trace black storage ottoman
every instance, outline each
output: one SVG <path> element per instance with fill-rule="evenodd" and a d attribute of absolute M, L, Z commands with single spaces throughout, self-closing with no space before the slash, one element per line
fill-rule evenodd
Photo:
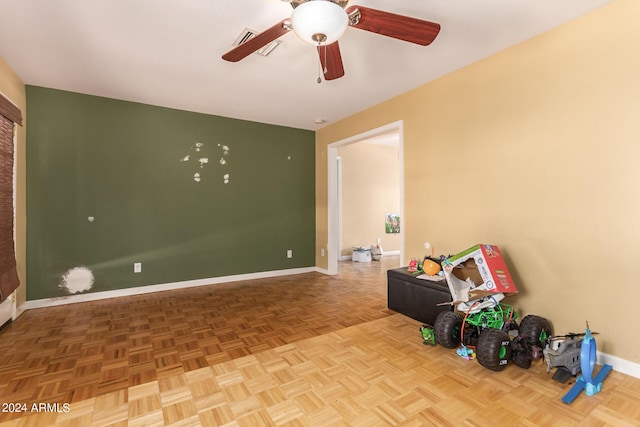
<path fill-rule="evenodd" d="M 388 285 L 388 308 L 392 310 L 405 315 L 426 324 L 433 325 L 438 314 L 443 311 L 452 311 L 454 306 L 448 305 L 439 306 L 436 304 L 453 301 L 447 284 L 445 280 L 439 281 L 426 280 L 417 278 L 405 268 L 392 269 L 387 271 Z"/>

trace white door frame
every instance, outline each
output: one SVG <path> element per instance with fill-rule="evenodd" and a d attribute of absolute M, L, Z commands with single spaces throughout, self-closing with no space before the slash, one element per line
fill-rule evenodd
<path fill-rule="evenodd" d="M 340 230 L 340 205 L 339 196 L 340 194 L 338 172 L 338 148 L 365 140 L 376 136 L 393 132 L 397 132 L 399 136 L 399 145 L 398 149 L 399 157 L 399 175 L 400 235 L 401 242 L 400 249 L 400 259 L 404 261 L 404 227 L 403 223 L 404 219 L 404 187 L 403 122 L 400 120 L 342 140 L 329 144 L 327 152 L 328 170 L 328 233 L 327 240 L 328 274 L 333 275 L 337 274 L 338 270 L 338 260 L 340 252 L 339 242 L 341 236 L 337 235 Z"/>

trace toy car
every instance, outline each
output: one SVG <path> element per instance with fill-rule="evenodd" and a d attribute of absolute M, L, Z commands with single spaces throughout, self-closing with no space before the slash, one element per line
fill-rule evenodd
<path fill-rule="evenodd" d="M 547 319 L 534 315 L 525 316 L 519 326 L 517 322 L 518 315 L 512 306 L 501 302 L 504 298 L 506 293 L 515 294 L 517 290 L 511 279 L 498 248 L 490 245 L 476 245 L 468 250 L 447 259 L 442 264 L 456 311 L 446 311 L 439 314 L 434 324 L 435 342 L 447 348 L 455 348 L 461 345 L 468 347 L 475 347 L 476 357 L 479 363 L 490 370 L 499 371 L 503 369 L 511 362 L 523 368 L 530 367 L 533 359 L 541 358 L 545 343 L 552 334 L 551 326 Z"/>

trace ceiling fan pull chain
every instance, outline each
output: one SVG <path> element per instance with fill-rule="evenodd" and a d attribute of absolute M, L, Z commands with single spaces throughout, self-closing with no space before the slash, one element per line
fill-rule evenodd
<path fill-rule="evenodd" d="M 318 66 L 318 75 L 317 82 L 319 85 L 322 81 L 323 70 L 322 66 L 322 62 L 320 58 L 317 60 L 319 61 Z M 320 49 L 321 47 L 320 41 L 318 41 L 317 44 L 317 48 Z M 325 65 L 326 63 L 326 47 L 325 49 Z M 325 69 L 326 71 L 326 66 Z"/>
<path fill-rule="evenodd" d="M 324 63 L 325 65 L 323 71 L 325 75 L 328 71 L 327 66 L 327 46 L 325 42 L 324 49 Z"/>

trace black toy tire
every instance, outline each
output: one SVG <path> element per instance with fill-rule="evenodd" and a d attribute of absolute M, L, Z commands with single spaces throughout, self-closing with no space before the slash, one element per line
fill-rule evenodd
<path fill-rule="evenodd" d="M 532 347 L 536 346 L 542 349 L 545 347 L 545 342 L 547 338 L 552 336 L 552 329 L 549 321 L 545 318 L 535 315 L 526 315 L 520 324 L 519 335 L 524 336 L 527 344 Z"/>
<path fill-rule="evenodd" d="M 434 324 L 434 332 L 436 343 L 446 348 L 455 348 L 460 344 L 461 340 L 460 334 L 462 325 L 462 318 L 457 314 L 450 311 L 444 311 L 438 315 Z"/>
<path fill-rule="evenodd" d="M 511 342 L 508 333 L 500 329 L 487 328 L 481 332 L 478 340 L 478 344 L 476 348 L 476 356 L 479 363 L 486 368 L 495 371 L 501 371 L 507 366 L 512 356 L 512 351 Z"/>

